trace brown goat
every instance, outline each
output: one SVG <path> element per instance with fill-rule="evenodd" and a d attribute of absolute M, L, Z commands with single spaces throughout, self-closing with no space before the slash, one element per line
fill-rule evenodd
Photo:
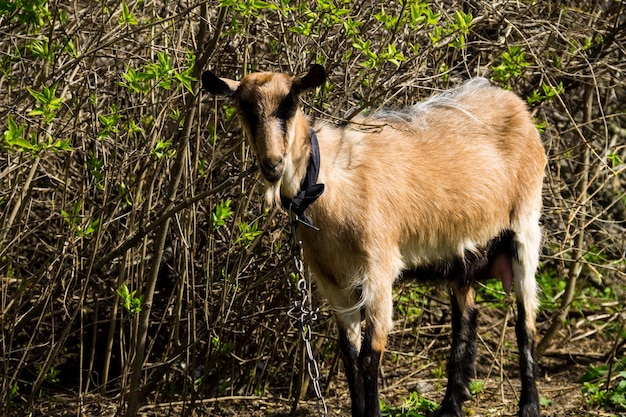
<path fill-rule="evenodd" d="M 461 416 L 461 403 L 469 397 L 468 383 L 474 375 L 477 316 L 471 284 L 490 277 L 499 277 L 507 291 L 514 287 L 518 309 L 516 332 L 519 347 L 522 388 L 518 416 L 535 417 L 540 415 L 535 378 L 534 341 L 536 312 L 538 304 L 535 276 L 541 238 L 540 219 L 542 186 L 546 156 L 525 104 L 513 93 L 491 86 L 485 79 L 472 79 L 461 87 L 402 110 L 375 113 L 341 126 L 321 121 L 312 122 L 299 107 L 298 94 L 325 83 L 325 69 L 314 64 L 306 74 L 293 77 L 280 73 L 253 73 L 238 81 L 220 78 L 208 71 L 202 75 L 203 88 L 216 95 L 232 96 L 247 139 L 257 159 L 266 184 L 268 200 L 289 205 L 303 196 L 308 201 L 295 212 L 302 224 L 298 224 L 298 236 L 302 239 L 304 259 L 321 293 L 333 308 L 339 330 L 339 339 L 351 396 L 353 417 L 380 416 L 378 389 L 379 365 L 393 321 L 392 284 L 406 270 L 428 279 L 449 283 L 452 314 L 452 352 L 447 368 L 449 384 L 436 416 Z M 326 186 L 324 190 L 308 191 L 317 179 Z M 362 311 L 365 318 L 365 333 L 361 334 Z"/>

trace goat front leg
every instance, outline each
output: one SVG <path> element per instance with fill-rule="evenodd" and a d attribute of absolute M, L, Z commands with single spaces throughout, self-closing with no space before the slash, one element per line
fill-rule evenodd
<path fill-rule="evenodd" d="M 333 308 L 339 334 L 339 345 L 347 379 L 352 405 L 352 417 L 364 417 L 365 409 L 363 375 L 359 366 L 359 353 L 361 349 L 361 306 L 359 294 L 353 287 L 342 288 L 336 285 L 336 280 L 324 277 L 318 273 L 318 286 Z"/>
<path fill-rule="evenodd" d="M 372 328 L 368 327 L 362 344 L 354 338 L 355 333 L 347 327 L 341 325 L 345 320 L 338 320 L 339 326 L 339 342 L 351 399 L 351 417 L 380 417 L 378 386 L 378 377 L 380 362 L 382 355 L 382 349 L 373 343 Z"/>
<path fill-rule="evenodd" d="M 471 288 L 452 286 L 450 293 L 452 316 L 452 343 L 450 356 L 447 367 L 448 381 L 445 396 L 440 406 L 435 413 L 435 417 L 462 417 L 462 403 L 470 397 L 469 382 L 474 375 L 475 363 L 477 320 L 478 312 L 473 303 L 473 294 Z"/>
<path fill-rule="evenodd" d="M 352 417 L 364 417 L 365 401 L 363 374 L 360 370 L 359 363 L 359 353 L 361 344 L 360 335 L 360 328 L 361 314 L 359 308 L 354 307 L 357 311 L 345 312 L 342 314 L 336 313 L 339 332 L 339 343 L 351 398 L 352 410 Z"/>
<path fill-rule="evenodd" d="M 380 362 L 382 355 L 382 350 L 375 348 L 372 342 L 372 330 L 368 328 L 365 335 L 362 348 L 358 358 L 358 366 L 363 378 L 364 400 L 363 404 L 364 408 L 364 417 L 378 417 L 381 415 L 380 411 L 378 385 L 378 377 Z M 353 399 L 353 413 L 355 404 Z"/>
<path fill-rule="evenodd" d="M 378 379 L 380 363 L 386 346 L 388 334 L 393 324 L 393 310 L 392 291 L 391 287 L 393 280 L 380 280 L 374 283 L 368 282 L 371 286 L 364 291 L 364 295 L 366 318 L 366 329 L 364 339 L 358 359 L 359 369 L 363 376 L 364 400 L 364 417 L 381 417 L 378 384 Z"/>

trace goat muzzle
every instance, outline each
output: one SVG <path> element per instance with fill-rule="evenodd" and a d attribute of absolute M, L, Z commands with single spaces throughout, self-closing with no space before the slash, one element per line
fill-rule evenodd
<path fill-rule="evenodd" d="M 277 182 L 283 174 L 284 170 L 284 165 L 282 157 L 276 157 L 272 158 L 268 157 L 260 160 L 260 167 L 262 175 L 270 182 L 273 183 Z"/>

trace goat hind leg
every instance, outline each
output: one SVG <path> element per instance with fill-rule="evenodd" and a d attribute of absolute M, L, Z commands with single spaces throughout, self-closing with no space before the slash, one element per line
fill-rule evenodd
<path fill-rule="evenodd" d="M 516 324 L 516 334 L 519 353 L 520 375 L 522 384 L 522 388 L 519 405 L 519 417 L 540 417 L 539 399 L 535 379 L 535 361 L 534 338 L 535 334 L 534 325 L 534 319 L 528 319 L 535 316 L 534 311 L 532 315 L 522 301 L 517 300 L 518 312 L 518 316 Z"/>
<path fill-rule="evenodd" d="M 434 415 L 438 417 L 460 417 L 462 413 L 461 409 L 462 403 L 470 397 L 469 388 L 469 383 L 474 374 L 476 343 L 477 319 L 478 312 L 473 303 L 473 293 L 470 287 L 452 286 L 450 293 L 452 316 L 452 343 L 450 356 L 447 367 L 448 382 L 444 399 Z"/>
<path fill-rule="evenodd" d="M 515 292 L 518 310 L 518 315 L 516 325 L 516 333 L 519 352 L 520 375 L 522 386 L 519 407 L 519 417 L 540 417 L 539 399 L 536 384 L 535 345 L 534 341 L 536 330 L 535 331 L 536 313 L 539 303 L 537 296 L 537 288 L 535 273 L 538 266 L 539 249 L 541 233 L 537 222 L 535 221 L 526 226 L 521 233 L 516 233 L 514 241 L 515 253 L 512 260 L 512 266 L 515 283 Z"/>

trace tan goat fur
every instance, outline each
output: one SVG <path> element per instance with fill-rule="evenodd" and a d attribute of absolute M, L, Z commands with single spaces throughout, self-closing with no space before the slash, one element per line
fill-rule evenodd
<path fill-rule="evenodd" d="M 371 332 L 371 347 L 382 354 L 393 323 L 392 284 L 404 271 L 466 257 L 468 253 L 478 253 L 504 231 L 512 231 L 516 252 L 510 261 L 495 261 L 490 271 L 502 280 L 507 290 L 513 282 L 518 299 L 523 305 L 529 336 L 532 340 L 538 303 L 534 274 L 537 267 L 541 233 L 538 225 L 541 207 L 541 193 L 546 157 L 539 136 L 524 102 L 513 93 L 489 85 L 488 81 L 479 78 L 468 81 L 461 87 L 399 111 L 384 111 L 356 118 L 342 126 L 323 121 L 313 121 L 298 107 L 283 127 L 276 116 L 276 108 L 303 79 L 276 73 L 255 73 L 236 81 L 222 79 L 236 98 L 239 112 L 255 112 L 260 122 L 251 124 L 249 117 L 240 117 L 246 136 L 258 160 L 274 167 L 276 175 L 265 176 L 268 201 L 280 204 L 280 196 L 293 197 L 297 192 L 306 169 L 311 147 L 309 132 L 311 125 L 318 135 L 321 160 L 318 182 L 327 185 L 324 193 L 306 212 L 320 231 L 299 226 L 298 233 L 303 242 L 304 260 L 316 281 L 319 292 L 332 306 L 339 324 L 359 351 L 361 344 L 361 309 Z M 461 311 L 473 303 L 471 290 L 452 282 Z"/>
<path fill-rule="evenodd" d="M 380 114 L 354 120 L 354 124 L 340 129 L 326 122 L 317 122 L 314 127 L 318 134 L 321 158 L 319 182 L 328 184 L 325 192 L 309 210 L 313 223 L 322 227 L 319 232 L 301 228 L 305 260 L 318 282 L 321 293 L 334 307 L 342 309 L 371 305 L 384 306 L 385 317 L 370 317 L 384 333 L 373 339 L 382 345 L 392 325 L 391 286 L 403 270 L 464 255 L 465 251 L 485 246 L 488 241 L 506 229 L 533 234 L 532 239 L 538 246 L 540 237 L 535 229 L 539 217 L 545 153 L 524 102 L 511 92 L 491 87 L 480 79 L 468 83 L 453 96 L 438 97 L 413 107 L 413 114 Z M 293 161 L 305 161 L 309 151 L 307 135 L 294 135 L 295 140 L 287 154 Z M 283 178 L 283 194 L 292 196 L 303 175 L 303 170 L 294 170 L 296 175 L 289 179 L 289 169 Z M 300 116 L 296 131 L 307 132 L 309 120 Z M 536 311 L 538 301 L 529 299 L 528 311 Z M 356 287 L 361 289 L 361 301 L 357 300 Z"/>

